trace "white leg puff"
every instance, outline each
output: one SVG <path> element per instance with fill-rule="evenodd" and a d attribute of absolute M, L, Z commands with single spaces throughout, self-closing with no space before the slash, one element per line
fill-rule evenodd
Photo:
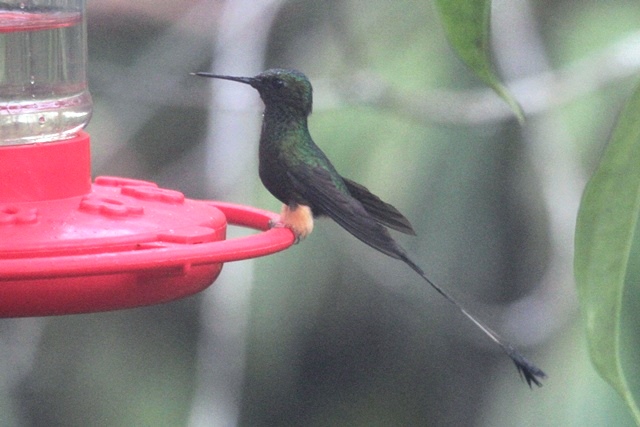
<path fill-rule="evenodd" d="M 283 226 L 292 230 L 296 236 L 296 243 L 297 243 L 306 238 L 313 231 L 313 217 L 311 209 L 307 206 L 303 205 L 297 205 L 292 207 L 286 204 L 284 204 L 281 211 L 280 220 L 276 226 Z"/>

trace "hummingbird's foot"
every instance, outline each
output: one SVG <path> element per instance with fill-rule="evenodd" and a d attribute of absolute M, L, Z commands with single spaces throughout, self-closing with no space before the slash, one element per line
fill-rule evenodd
<path fill-rule="evenodd" d="M 284 227 L 284 224 L 279 221 L 273 220 L 269 220 L 268 225 L 269 229 L 274 228 L 280 228 Z"/>
<path fill-rule="evenodd" d="M 279 220 L 270 220 L 269 223 L 269 228 L 286 228 L 290 229 L 293 233 L 295 237 L 293 245 L 294 244 L 298 244 L 304 238 L 302 238 L 297 234 L 293 228 L 289 227 L 281 221 Z"/>
<path fill-rule="evenodd" d="M 298 205 L 291 207 L 288 205 L 284 204 L 281 213 L 279 221 L 270 221 L 270 227 L 285 227 L 290 229 L 294 234 L 296 238 L 294 244 L 298 244 L 308 236 L 313 231 L 313 217 L 310 207 L 303 205 Z"/>

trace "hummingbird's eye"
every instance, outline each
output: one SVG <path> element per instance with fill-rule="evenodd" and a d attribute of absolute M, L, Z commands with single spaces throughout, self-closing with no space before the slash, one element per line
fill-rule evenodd
<path fill-rule="evenodd" d="M 273 80 L 271 84 L 274 89 L 279 89 L 287 85 L 285 83 L 283 80 L 277 78 Z"/>

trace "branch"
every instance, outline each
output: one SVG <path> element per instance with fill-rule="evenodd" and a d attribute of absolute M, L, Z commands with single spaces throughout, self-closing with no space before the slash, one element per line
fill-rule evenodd
<path fill-rule="evenodd" d="M 365 105 L 384 110 L 389 110 L 416 120 L 447 124 L 463 124 L 470 125 L 510 120 L 514 118 L 513 113 L 503 101 L 489 88 L 460 91 L 436 89 L 420 94 L 401 92 L 374 73 L 363 71 L 350 78 L 328 81 L 316 81 L 317 93 L 326 93 L 317 105 L 318 109 L 331 108 L 336 106 L 332 100 L 357 105 Z M 580 97 L 598 90 L 612 83 L 634 75 L 640 70 L 640 32 L 636 32 L 589 56 L 556 71 L 546 72 L 514 81 L 507 85 L 520 103 L 528 116 L 539 114 L 568 103 Z"/>

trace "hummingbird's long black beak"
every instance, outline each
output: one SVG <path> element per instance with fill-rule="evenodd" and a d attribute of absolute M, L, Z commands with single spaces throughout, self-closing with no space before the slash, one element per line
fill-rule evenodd
<path fill-rule="evenodd" d="M 212 78 L 228 80 L 243 83 L 248 84 L 255 87 L 256 83 L 257 83 L 257 79 L 249 77 L 238 77 L 232 76 L 218 75 L 206 72 L 197 72 L 189 74 L 193 75 Z"/>

